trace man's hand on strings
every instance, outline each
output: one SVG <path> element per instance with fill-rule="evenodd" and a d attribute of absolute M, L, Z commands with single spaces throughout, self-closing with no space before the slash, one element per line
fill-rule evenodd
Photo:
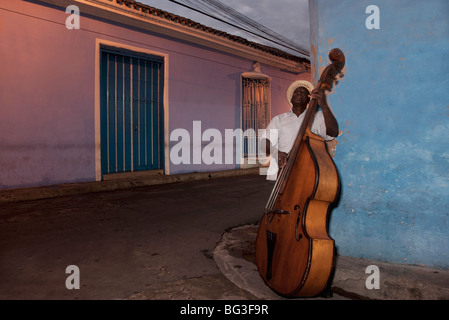
<path fill-rule="evenodd" d="M 278 164 L 279 168 L 281 168 L 286 164 L 288 155 L 284 152 L 278 151 Z"/>

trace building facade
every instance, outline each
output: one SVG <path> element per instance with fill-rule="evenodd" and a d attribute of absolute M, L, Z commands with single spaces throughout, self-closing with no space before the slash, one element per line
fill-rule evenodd
<path fill-rule="evenodd" d="M 29 1 L 13 0 L 2 2 L 0 11 L 2 40 L 0 46 L 2 65 L 0 92 L 0 189 L 8 189 L 78 182 L 99 181 L 110 175 L 136 172 L 157 171 L 165 175 L 189 172 L 226 170 L 243 168 L 256 150 L 248 134 L 264 126 L 271 117 L 289 109 L 285 94 L 289 85 L 296 80 L 310 80 L 310 64 L 307 57 L 299 57 L 216 30 L 187 19 L 133 1 L 109 0 L 59 0 Z M 234 135 L 225 140 L 230 129 Z M 240 136 L 236 129 L 243 130 Z"/>

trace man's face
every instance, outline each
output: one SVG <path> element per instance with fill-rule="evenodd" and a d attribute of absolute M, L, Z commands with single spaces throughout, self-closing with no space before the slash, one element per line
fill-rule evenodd
<path fill-rule="evenodd" d="M 306 106 L 310 99 L 309 96 L 309 92 L 306 88 L 302 87 L 298 87 L 293 93 L 292 97 L 291 102 L 293 105 L 299 104 L 303 105 L 305 104 Z"/>

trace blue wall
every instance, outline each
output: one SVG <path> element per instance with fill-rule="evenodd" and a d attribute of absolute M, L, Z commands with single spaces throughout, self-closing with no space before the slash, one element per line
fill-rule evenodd
<path fill-rule="evenodd" d="M 392 1 L 310 0 L 312 61 L 314 79 L 329 61 L 327 55 L 330 49 L 338 47 L 346 54 L 346 66 L 345 75 L 328 98 L 338 120 L 342 133 L 339 137 L 334 159 L 341 173 L 342 197 L 338 206 L 332 213 L 330 232 L 335 241 L 341 255 L 352 256 L 391 262 L 423 265 L 441 268 L 449 268 L 449 59 L 449 0 L 414 1 L 398 0 Z M 380 10 L 380 29 L 367 29 L 365 22 L 370 15 L 364 12 L 369 5 L 377 5 Z"/>

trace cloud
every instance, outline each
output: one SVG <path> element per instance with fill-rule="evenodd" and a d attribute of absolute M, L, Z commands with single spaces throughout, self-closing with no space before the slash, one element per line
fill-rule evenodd
<path fill-rule="evenodd" d="M 250 18 L 279 34 L 299 44 L 308 48 L 310 35 L 309 30 L 309 17 L 308 0 L 279 0 L 275 1 L 269 0 L 227 0 L 226 4 L 236 10 L 244 14 Z"/>

